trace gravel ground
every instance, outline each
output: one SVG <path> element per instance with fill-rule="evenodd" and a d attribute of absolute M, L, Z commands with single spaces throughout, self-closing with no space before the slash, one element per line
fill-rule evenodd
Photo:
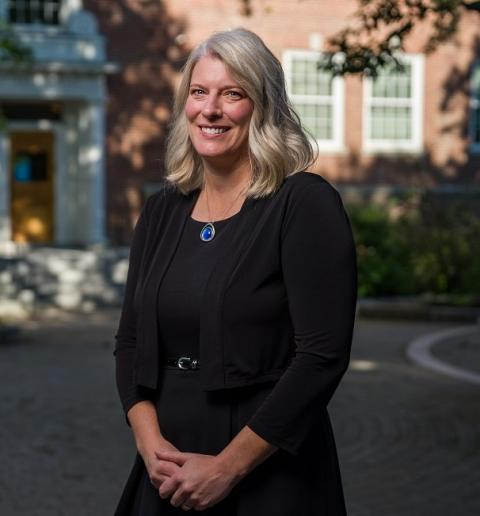
<path fill-rule="evenodd" d="M 134 445 L 130 430 L 124 421 L 114 385 L 113 338 L 118 316 L 118 311 L 106 311 L 90 316 L 61 316 L 27 323 L 18 340 L 0 346 L 0 512 L 1 516 L 112 516 L 134 457 Z M 478 387 L 419 368 L 405 360 L 405 348 L 414 337 L 450 326 L 436 323 L 358 320 L 356 328 L 351 366 L 329 407 L 335 430 L 348 508 L 350 516 L 478 516 L 480 509 L 480 420 Z"/>

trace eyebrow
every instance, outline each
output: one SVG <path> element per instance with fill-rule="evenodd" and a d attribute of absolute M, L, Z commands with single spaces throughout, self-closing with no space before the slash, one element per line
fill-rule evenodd
<path fill-rule="evenodd" d="M 223 87 L 222 86 L 221 90 L 232 89 L 238 89 L 244 91 L 243 88 L 237 85 L 227 85 Z M 208 89 L 204 86 L 198 83 L 191 83 L 189 87 L 192 88 L 192 87 L 196 87 Z"/>

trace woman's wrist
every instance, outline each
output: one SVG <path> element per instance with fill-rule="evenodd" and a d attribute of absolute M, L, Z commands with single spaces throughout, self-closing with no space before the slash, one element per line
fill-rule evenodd
<path fill-rule="evenodd" d="M 216 457 L 220 469 L 232 475 L 234 479 L 238 481 L 246 476 L 258 465 L 279 449 L 272 445 L 256 434 L 246 425 L 229 444 Z"/>
<path fill-rule="evenodd" d="M 167 440 L 162 436 L 147 441 L 139 442 L 137 445 L 137 449 L 139 453 L 142 457 L 149 456 L 154 456 L 154 451 L 165 450 L 176 450 L 176 448 Z"/>
<path fill-rule="evenodd" d="M 245 461 L 239 460 L 233 460 L 229 453 L 224 450 L 219 454 L 215 457 L 218 467 L 222 475 L 230 477 L 233 483 L 236 483 L 243 479 L 252 470 L 249 466 Z"/>

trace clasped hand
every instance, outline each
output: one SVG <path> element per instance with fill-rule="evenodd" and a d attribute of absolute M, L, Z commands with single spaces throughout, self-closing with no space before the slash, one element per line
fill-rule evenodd
<path fill-rule="evenodd" d="M 216 456 L 194 453 L 187 453 L 169 450 L 155 451 L 158 462 L 155 467 L 157 474 L 160 498 L 166 499 L 171 497 L 170 502 L 174 507 L 190 508 L 201 511 L 213 506 L 227 496 L 238 480 L 231 468 L 225 467 Z"/>

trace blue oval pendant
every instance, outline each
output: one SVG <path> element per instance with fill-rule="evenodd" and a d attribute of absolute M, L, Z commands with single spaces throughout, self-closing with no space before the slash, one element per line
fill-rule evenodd
<path fill-rule="evenodd" d="M 205 242 L 210 242 L 208 241 L 214 240 L 213 239 L 215 235 L 215 229 L 213 224 L 211 223 L 206 223 L 202 228 L 200 234 L 200 239 Z"/>

